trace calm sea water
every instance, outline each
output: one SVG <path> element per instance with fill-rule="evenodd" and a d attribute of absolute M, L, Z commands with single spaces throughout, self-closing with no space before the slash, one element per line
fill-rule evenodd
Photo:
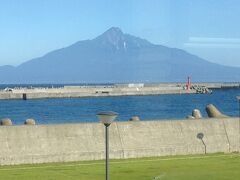
<path fill-rule="evenodd" d="M 224 113 L 231 116 L 238 116 L 239 110 L 238 104 L 236 96 L 240 95 L 240 89 L 226 89 L 224 90 L 214 90 L 212 94 L 195 94 L 173 95 L 142 96 L 105 97 L 91 98 L 65 99 L 52 99 L 30 100 L 25 101 L 21 100 L 0 100 L 0 119 L 8 117 L 11 118 L 14 124 L 22 124 L 26 118 L 34 118 L 38 124 L 70 123 L 83 122 L 93 122 L 98 121 L 95 114 L 100 111 L 109 111 L 107 110 L 115 111 L 119 113 L 117 120 L 120 121 L 125 121 L 135 115 L 139 116 L 142 120 L 167 119 L 175 119 L 184 118 L 192 112 L 192 109 L 196 108 L 200 109 L 203 115 L 207 117 L 205 110 L 206 105 L 210 103 L 214 104 Z"/>

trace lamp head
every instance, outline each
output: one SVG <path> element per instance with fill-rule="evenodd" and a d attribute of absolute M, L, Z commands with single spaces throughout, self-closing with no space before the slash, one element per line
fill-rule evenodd
<path fill-rule="evenodd" d="M 118 114 L 118 113 L 110 111 L 105 111 L 107 112 L 101 112 L 97 113 L 97 117 L 99 118 L 100 122 L 104 124 L 105 126 L 109 126 L 114 120 L 117 116 Z"/>
<path fill-rule="evenodd" d="M 198 133 L 197 136 L 198 139 L 202 140 L 204 136 L 204 134 L 202 133 Z"/>

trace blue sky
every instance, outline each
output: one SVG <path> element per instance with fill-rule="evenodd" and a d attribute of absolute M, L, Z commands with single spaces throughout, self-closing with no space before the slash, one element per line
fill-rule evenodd
<path fill-rule="evenodd" d="M 70 45 L 80 40 L 91 39 L 99 35 L 112 26 L 120 27 L 124 32 L 144 38 L 156 44 L 160 44 L 172 47 L 180 48 L 216 63 L 233 66 L 240 66 L 240 25 L 239 21 L 240 13 L 240 1 L 236 0 L 203 0 L 199 1 L 191 0 L 43 0 L 39 1 L 35 0 L 0 0 L 0 65 L 17 65 L 23 62 L 43 55 L 50 51 Z"/>

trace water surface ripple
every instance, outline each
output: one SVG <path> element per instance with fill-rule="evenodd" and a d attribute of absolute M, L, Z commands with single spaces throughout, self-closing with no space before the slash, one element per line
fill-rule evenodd
<path fill-rule="evenodd" d="M 38 124 L 72 123 L 81 122 L 95 122 L 97 119 L 95 114 L 100 111 L 104 111 L 108 110 L 115 111 L 119 113 L 117 120 L 122 121 L 126 121 L 132 116 L 136 115 L 145 120 L 164 119 L 179 119 L 184 118 L 191 113 L 192 109 L 197 108 L 201 110 L 203 116 L 207 116 L 205 109 L 207 104 L 212 103 L 218 107 L 224 113 L 231 116 L 238 116 L 239 108 L 236 96 L 240 95 L 240 89 L 227 89 L 223 90 L 214 90 L 212 94 L 193 94 L 171 95 L 143 96 L 133 96 L 111 97 L 86 98 L 68 99 L 51 99 L 29 100 L 26 101 L 22 100 L 0 100 L 0 119 L 8 117 L 11 118 L 14 124 L 23 124 L 24 120 L 28 118 L 34 118 Z"/>

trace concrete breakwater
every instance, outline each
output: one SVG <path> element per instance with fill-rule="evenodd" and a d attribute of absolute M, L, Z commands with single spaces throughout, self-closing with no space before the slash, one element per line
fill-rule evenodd
<path fill-rule="evenodd" d="M 196 120 L 156 121 L 117 122 L 110 125 L 110 158 L 117 159 L 172 155 L 197 154 L 203 154 L 206 148 L 207 153 L 223 152 L 227 153 L 231 152 L 240 151 L 240 139 L 239 118 L 213 118 L 209 119 Z M 46 125 L 12 126 L 0 126 L 0 142 L 1 146 L 0 157 L 0 165 L 4 165 L 32 163 L 62 162 L 88 160 L 95 160 L 104 159 L 104 126 L 99 123 L 81 123 L 77 124 Z M 198 132 L 204 134 L 203 140 L 206 146 L 197 137 Z"/>
<path fill-rule="evenodd" d="M 240 83 L 193 83 L 188 90 L 186 84 L 176 83 L 149 84 L 143 84 L 139 83 L 137 84 L 119 84 L 104 86 L 65 86 L 61 88 L 32 88 L 34 87 L 28 88 L 8 88 L 0 90 L 0 99 L 21 99 L 25 100 L 30 99 L 55 98 L 69 98 L 92 97 L 96 97 L 117 96 L 121 96 L 144 95 L 149 95 L 172 94 L 177 94 L 200 93 L 211 93 L 210 89 L 233 88 L 240 88 Z"/>
<path fill-rule="evenodd" d="M 240 83 L 193 83 L 192 86 L 202 86 L 206 87 L 210 89 L 219 89 L 234 88 L 240 88 Z"/>
<path fill-rule="evenodd" d="M 196 93 L 196 89 L 188 90 L 185 89 L 181 86 L 173 85 L 167 85 L 145 86 L 142 84 L 129 84 L 127 85 L 102 86 L 66 86 L 62 88 L 21 88 L 7 89 L 0 91 L 0 99 L 22 99 L 26 100 L 29 99 L 52 98 L 69 98 L 88 97 L 92 97 L 113 96 L 119 96 L 142 95 L 147 95 L 170 94 L 177 94 L 192 93 Z"/>
<path fill-rule="evenodd" d="M 120 96 L 143 95 L 148 95 L 171 94 L 175 94 L 198 93 L 208 93 L 209 91 L 207 87 L 200 85 L 196 86 L 196 84 L 189 89 L 188 90 L 186 84 L 163 83 L 165 84 L 117 84 L 110 86 L 65 86 L 61 88 L 11 88 L 13 89 L 7 88 L 3 90 L 0 90 L 0 99 L 22 99 L 26 100 L 29 99 L 52 98 L 69 98 L 90 97 L 113 96 Z"/>

